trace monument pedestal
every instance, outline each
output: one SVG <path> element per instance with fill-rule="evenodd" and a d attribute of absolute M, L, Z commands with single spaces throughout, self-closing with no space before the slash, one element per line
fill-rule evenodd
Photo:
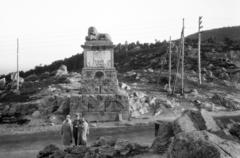
<path fill-rule="evenodd" d="M 116 68 L 83 68 L 82 71 L 82 76 L 83 78 L 81 92 L 83 94 L 116 94 L 117 92 L 118 86 L 117 73 L 115 69 Z"/>
<path fill-rule="evenodd" d="M 109 35 L 105 34 L 99 34 L 94 27 L 90 27 L 88 31 L 88 36 L 86 37 L 86 41 L 82 47 L 84 50 L 84 66 L 82 70 L 82 86 L 80 89 L 80 93 L 82 97 L 77 105 L 71 106 L 71 113 L 79 112 L 89 121 L 114 121 L 118 118 L 119 114 L 122 115 L 123 119 L 128 117 L 129 105 L 128 100 L 128 96 L 118 95 L 118 87 L 117 72 L 114 66 L 114 46 L 111 40 Z"/>
<path fill-rule="evenodd" d="M 128 97 L 126 96 L 114 94 L 83 94 L 79 95 L 71 96 L 70 101 L 70 114 L 72 115 L 75 113 L 79 113 L 83 116 L 89 121 L 103 121 L 101 122 L 108 121 L 116 121 L 119 116 L 119 114 L 122 115 L 123 120 L 124 119 L 128 119 L 129 115 L 128 111 L 129 106 Z"/>

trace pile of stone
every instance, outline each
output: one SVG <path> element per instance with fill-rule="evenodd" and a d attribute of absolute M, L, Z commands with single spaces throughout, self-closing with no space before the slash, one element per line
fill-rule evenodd
<path fill-rule="evenodd" d="M 239 157 L 240 151 L 240 145 L 237 141 L 233 141 L 232 136 L 224 136 L 224 132 L 220 131 L 212 133 L 208 129 L 206 125 L 207 120 L 204 119 L 199 111 L 186 111 L 177 119 L 173 123 L 165 122 L 160 122 L 160 126 L 164 127 L 164 131 L 162 130 L 158 133 L 158 137 L 153 141 L 152 147 L 153 151 L 158 153 L 162 155 L 166 153 L 169 158 L 190 158 L 194 157 L 199 158 L 205 157 L 206 158 L 235 158 Z M 222 133 L 219 136 L 214 133 Z"/>
<path fill-rule="evenodd" d="M 27 103 L 20 103 L 16 104 L 12 103 L 14 104 L 2 104 L 0 107 L 0 123 L 16 123 L 21 124 L 29 122 L 28 118 L 25 116 L 29 115 L 32 115 L 38 108 L 39 107 L 35 104 Z"/>
<path fill-rule="evenodd" d="M 145 153 L 149 151 L 149 147 L 135 143 L 132 143 L 126 140 L 118 139 L 113 137 L 107 136 L 109 137 L 101 137 L 96 140 L 92 145 L 88 147 L 84 146 L 77 146 L 66 148 L 64 151 L 53 145 L 52 144 L 47 146 L 42 150 L 38 153 L 37 158 L 50 158 L 48 157 L 55 158 L 74 158 L 78 157 L 89 158 L 94 158 L 98 157 L 107 158 L 113 158 L 117 157 L 122 158 L 126 158 L 131 157 L 135 155 L 139 155 L 143 153 Z"/>
<path fill-rule="evenodd" d="M 129 95 L 129 102 L 131 117 L 139 117 L 140 115 L 148 113 L 150 109 L 150 97 L 144 93 L 142 92 L 133 92 L 133 93 Z"/>
<path fill-rule="evenodd" d="M 119 95 L 105 95 L 95 94 L 97 95 L 88 94 L 84 95 L 80 94 L 74 94 L 70 95 L 66 93 L 67 94 L 60 94 L 62 95 L 57 94 L 49 96 L 43 97 L 44 98 L 38 100 L 39 104 L 41 108 L 40 110 L 45 114 L 43 115 L 60 115 L 64 116 L 68 114 L 72 115 L 77 112 L 82 114 L 88 121 L 98 121 L 102 122 L 107 121 L 116 121 L 117 117 L 117 115 L 121 113 L 123 119 L 127 119 L 128 117 L 128 109 L 129 105 L 127 96 Z"/>

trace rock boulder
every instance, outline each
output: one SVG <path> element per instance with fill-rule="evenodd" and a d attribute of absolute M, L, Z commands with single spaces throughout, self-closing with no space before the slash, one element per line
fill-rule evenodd
<path fill-rule="evenodd" d="M 194 131 L 190 132 L 184 132 L 177 134 L 174 138 L 168 153 L 168 158 L 238 158 L 240 154 L 240 146 L 238 143 L 228 140 L 223 139 L 213 134 L 206 131 Z"/>
<path fill-rule="evenodd" d="M 47 158 L 52 157 L 55 153 L 56 152 L 60 151 L 60 149 L 56 146 L 52 144 L 51 144 L 47 146 L 37 154 L 37 158 Z"/>
<path fill-rule="evenodd" d="M 173 128 L 174 134 L 176 134 L 182 132 L 187 132 L 199 130 L 206 130 L 207 127 L 206 127 L 204 118 L 202 116 L 200 111 L 196 111 L 188 110 L 184 112 L 183 112 L 182 116 L 181 116 L 174 121 L 173 124 Z"/>
<path fill-rule="evenodd" d="M 67 66 L 63 65 L 61 65 L 58 70 L 57 70 L 55 75 L 56 77 L 60 77 L 68 74 Z"/>

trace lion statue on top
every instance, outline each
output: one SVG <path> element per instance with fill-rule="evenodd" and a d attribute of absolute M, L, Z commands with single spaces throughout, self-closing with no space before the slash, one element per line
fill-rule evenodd
<path fill-rule="evenodd" d="M 98 33 L 97 29 L 94 27 L 89 27 L 88 32 L 88 36 L 86 36 L 86 40 L 88 41 L 101 40 L 107 41 L 111 41 L 111 38 L 109 34 L 103 33 Z"/>

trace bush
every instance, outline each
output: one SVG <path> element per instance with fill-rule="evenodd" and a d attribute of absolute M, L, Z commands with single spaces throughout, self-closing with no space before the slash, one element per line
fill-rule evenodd
<path fill-rule="evenodd" d="M 35 81 L 39 79 L 39 78 L 36 74 L 32 74 L 28 76 L 25 78 L 25 81 Z"/>

